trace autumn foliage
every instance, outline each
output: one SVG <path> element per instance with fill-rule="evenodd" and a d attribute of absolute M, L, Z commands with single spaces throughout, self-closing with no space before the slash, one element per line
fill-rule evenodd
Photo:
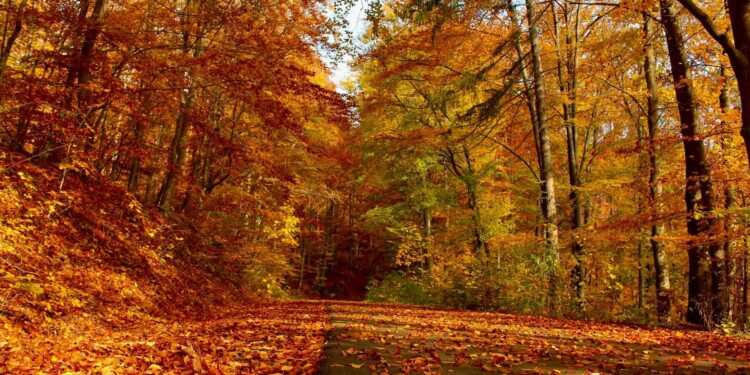
<path fill-rule="evenodd" d="M 747 322 L 746 154 L 742 146 L 744 71 L 732 72 L 727 58 L 717 51 L 727 47 L 728 24 L 743 10 L 714 1 L 697 5 L 685 0 L 689 13 L 670 1 L 608 4 L 567 2 L 516 2 L 392 1 L 374 4 L 368 13 L 373 21 L 363 36 L 365 51 L 357 62 L 358 77 L 351 82 L 358 101 L 365 165 L 362 172 L 372 188 L 376 206 L 364 214 L 364 227 L 387 233 L 394 273 L 373 289 L 372 299 L 402 301 L 410 294 L 418 294 L 420 302 L 463 307 L 497 308 L 601 319 L 673 322 L 683 320 L 707 326 L 740 327 Z M 736 46 L 744 42 L 745 32 L 733 27 Z M 698 17 L 704 7 L 712 16 Z"/>
<path fill-rule="evenodd" d="M 322 359 L 328 308 L 345 315 L 366 305 L 272 301 L 292 297 L 361 299 L 594 320 L 671 325 L 684 322 L 728 334 L 748 327 L 749 190 L 747 164 L 750 135 L 747 19 L 750 9 L 740 1 L 661 0 L 613 3 L 421 0 L 374 1 L 364 5 L 365 25 L 354 42 L 345 31 L 348 1 L 68 0 L 8 0 L 0 6 L 0 275 L 0 371 L 158 373 L 167 368 L 188 372 L 313 373 Z M 356 52 L 351 78 L 337 87 L 329 78 L 331 61 Z M 518 327 L 554 325 L 585 337 L 586 323 L 519 317 Z M 428 353 L 401 366 L 417 372 L 430 370 L 437 356 Z M 521 357 L 485 352 L 491 370 L 495 371 Z M 689 342 L 664 333 L 666 340 L 687 348 Z M 747 344 L 738 339 L 729 343 L 725 353 Z M 580 357 L 568 347 L 555 353 Z M 696 334 L 695 343 L 712 340 Z M 369 356 L 357 350 L 346 356 Z"/>

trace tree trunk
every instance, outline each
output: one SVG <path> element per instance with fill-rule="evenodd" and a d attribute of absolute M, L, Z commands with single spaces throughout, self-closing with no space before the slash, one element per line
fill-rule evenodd
<path fill-rule="evenodd" d="M 423 241 L 424 245 L 423 252 L 421 259 L 422 265 L 422 270 L 426 272 L 431 272 L 432 259 L 431 258 L 431 248 L 432 226 L 432 219 L 430 207 L 425 202 L 425 206 L 422 208 L 423 222 L 424 227 L 423 234 Z M 421 172 L 421 181 L 423 189 L 428 189 L 427 182 L 427 177 L 428 173 L 426 169 Z"/>
<path fill-rule="evenodd" d="M 639 234 L 637 246 L 637 283 L 637 305 L 638 309 L 643 309 L 644 291 L 645 285 L 644 280 L 644 276 L 643 267 L 644 269 L 643 260 L 643 240 L 640 235 L 640 230 Z"/>
<path fill-rule="evenodd" d="M 690 238 L 688 246 L 689 268 L 687 320 L 692 323 L 708 325 L 722 320 L 725 313 L 724 299 L 722 295 L 727 289 L 720 276 L 724 271 L 723 248 L 712 241 L 707 245 L 699 236 L 710 235 L 714 222 L 713 214 L 714 202 L 712 183 L 703 140 L 699 134 L 696 98 L 691 81 L 691 74 L 688 67 L 683 35 L 676 18 L 677 12 L 671 0 L 660 0 L 661 15 L 670 59 L 674 89 L 677 101 L 681 127 L 681 133 L 686 165 L 686 182 L 685 199 L 687 211 L 687 225 Z"/>
<path fill-rule="evenodd" d="M 484 225 L 482 221 L 481 209 L 477 189 L 477 180 L 469 151 L 466 145 L 462 145 L 463 152 L 467 167 L 463 177 L 466 186 L 468 198 L 468 206 L 472 213 L 473 230 L 475 239 L 475 248 L 476 254 L 480 254 L 486 257 L 489 255 L 489 248 L 484 231 Z"/>
<path fill-rule="evenodd" d="M 450 146 L 445 149 L 444 153 L 449 170 L 464 184 L 467 194 L 467 207 L 470 211 L 472 220 L 473 252 L 473 256 L 481 255 L 485 257 L 489 254 L 489 249 L 485 239 L 480 207 L 478 199 L 477 186 L 477 180 L 468 148 L 464 145 L 461 145 L 462 149 L 462 153 L 465 161 L 465 166 L 460 164 L 456 159 L 456 154 Z"/>
<path fill-rule="evenodd" d="M 541 54 L 538 37 L 537 17 L 533 0 L 526 0 L 527 20 L 529 27 L 529 39 L 532 64 L 536 115 L 532 120 L 535 130 L 538 134 L 539 144 L 539 160 L 541 200 L 541 206 L 544 222 L 545 252 L 544 258 L 548 268 L 548 280 L 549 284 L 548 303 L 551 315 L 559 315 L 560 299 L 558 288 L 559 274 L 558 231 L 552 160 L 551 144 L 546 121 L 546 102 L 543 78 L 543 69 L 541 61 Z"/>
<path fill-rule="evenodd" d="M 80 53 L 80 60 L 76 70 L 78 84 L 84 86 L 90 82 L 91 68 L 95 43 L 103 27 L 106 10 L 106 0 L 96 0 L 92 13 L 87 24 Z M 84 104 L 88 103 L 89 92 L 86 87 L 82 87 L 79 98 Z"/>
<path fill-rule="evenodd" d="M 524 93 L 525 101 L 527 105 L 534 129 L 533 133 L 535 144 L 536 155 L 539 164 L 541 164 L 542 157 L 541 154 L 541 148 L 539 138 L 539 134 L 535 120 L 537 117 L 537 113 L 535 97 L 533 94 L 533 85 L 530 78 L 525 64 L 520 64 L 520 69 L 522 80 L 524 87 Z M 524 60 L 526 55 L 521 47 L 520 38 L 521 33 L 518 31 L 513 38 L 514 47 L 519 60 Z M 518 20 L 512 0 L 508 0 L 508 7 L 510 16 L 514 25 L 520 30 L 522 26 L 520 21 Z"/>
<path fill-rule="evenodd" d="M 735 73 L 741 100 L 742 116 L 742 122 L 741 135 L 745 143 L 748 159 L 750 162 L 750 3 L 746 0 L 727 0 L 727 8 L 731 23 L 735 48 L 740 53 L 729 53 L 730 58 L 730 62 Z"/>
<path fill-rule="evenodd" d="M 17 8 L 16 16 L 15 17 L 13 30 L 12 30 L 10 35 L 5 40 L 5 44 L 1 46 L 0 53 L 0 77 L 1 79 L 7 64 L 7 62 L 10 55 L 13 47 L 21 31 L 23 26 L 22 21 L 22 13 L 25 6 L 28 0 L 22 0 Z"/>
<path fill-rule="evenodd" d="M 86 25 L 83 34 L 83 39 L 78 55 L 68 73 L 67 82 L 69 87 L 73 87 L 73 82 L 77 82 L 78 108 L 79 115 L 77 117 L 78 127 L 83 127 L 92 120 L 94 113 L 89 108 L 91 92 L 87 85 L 91 80 L 91 67 L 93 59 L 95 43 L 103 28 L 106 11 L 106 0 L 96 0 L 91 14 L 87 20 L 83 16 L 82 21 Z M 87 1 L 82 4 L 82 15 L 86 13 L 88 5 Z"/>
<path fill-rule="evenodd" d="M 140 165 L 140 155 L 136 154 L 131 156 L 130 171 L 128 179 L 128 190 L 132 192 L 136 190 L 138 185 L 138 176 Z M 135 147 L 137 147 L 140 153 L 143 145 L 143 127 L 142 122 L 138 121 L 135 127 Z"/>
<path fill-rule="evenodd" d="M 743 273 L 742 296 L 742 304 L 741 308 L 742 310 L 741 317 L 742 315 L 741 324 L 741 329 L 743 330 L 747 329 L 746 324 L 748 321 L 748 289 L 750 285 L 750 278 L 748 275 L 748 253 L 749 249 L 747 236 L 746 239 L 743 254 L 742 275 Z"/>
<path fill-rule="evenodd" d="M 306 251 L 306 238 L 303 234 L 300 245 L 300 251 L 301 255 L 300 264 L 298 284 L 297 290 L 301 290 L 304 282 L 305 263 Z"/>
<path fill-rule="evenodd" d="M 161 210 L 168 212 L 172 210 L 172 202 L 177 186 L 182 174 L 182 168 L 185 163 L 189 125 L 187 117 L 187 113 L 192 106 L 192 89 L 188 89 L 183 95 L 180 105 L 179 113 L 177 118 L 175 131 L 170 145 L 168 159 L 168 170 L 159 193 L 158 205 Z"/>
<path fill-rule="evenodd" d="M 31 115 L 33 104 L 24 104 L 19 110 L 19 118 L 17 119 L 16 132 L 10 142 L 10 148 L 15 151 L 20 152 L 24 152 L 24 148 L 26 144 L 26 141 L 28 136 L 31 119 Z"/>
<path fill-rule="evenodd" d="M 650 241 L 654 264 L 656 297 L 656 308 L 658 320 L 662 322 L 669 322 L 671 309 L 671 285 L 665 246 L 661 238 L 664 234 L 665 228 L 662 222 L 663 210 L 664 205 L 662 199 L 663 188 L 661 180 L 662 173 L 661 162 L 661 147 L 659 143 L 659 100 L 658 87 L 656 79 L 656 65 L 653 46 L 651 40 L 652 36 L 651 27 L 651 16 L 644 13 L 644 70 L 648 94 L 647 109 L 647 122 L 649 142 L 648 147 L 649 167 L 649 201 L 653 211 Z"/>
<path fill-rule="evenodd" d="M 194 78 L 189 68 L 185 71 L 188 78 L 187 88 L 181 91 L 181 99 L 174 134 L 170 145 L 168 157 L 168 169 L 159 194 L 158 205 L 161 210 L 169 213 L 172 209 L 172 201 L 178 184 L 182 176 L 182 170 L 185 163 L 187 151 L 187 143 L 190 126 L 189 113 L 193 106 L 194 86 Z M 182 14 L 183 32 L 182 54 L 188 55 L 192 52 L 193 57 L 198 57 L 202 53 L 201 36 L 198 36 L 192 45 L 190 39 L 191 35 L 187 25 L 190 23 L 190 12 L 197 11 L 190 0 L 186 2 L 184 13 Z"/>
<path fill-rule="evenodd" d="M 91 15 L 88 15 L 89 1 L 85 0 L 80 2 L 77 26 L 81 27 L 82 39 L 81 44 L 73 56 L 64 85 L 68 90 L 63 99 L 62 107 L 77 114 L 71 120 L 76 122 L 69 127 L 81 132 L 93 127 L 87 126 L 96 112 L 89 107 L 90 101 L 90 91 L 88 87 L 91 77 L 90 71 L 94 54 L 94 47 L 97 39 L 103 27 L 106 10 L 106 0 L 96 0 Z M 74 132 L 67 147 L 61 147 L 55 134 L 49 134 L 44 151 L 40 155 L 41 160 L 51 158 L 52 161 L 60 162 L 68 157 L 76 141 Z M 84 136 L 83 143 L 85 148 L 90 148 L 93 141 L 93 136 Z M 76 95 L 77 97 L 77 108 L 73 108 Z M 69 117 L 61 113 L 65 118 Z"/>
<path fill-rule="evenodd" d="M 725 265 L 725 284 L 727 285 L 726 300 L 727 317 L 731 318 L 733 306 L 732 297 L 735 284 L 733 281 L 735 268 L 732 253 L 734 246 L 734 240 L 731 236 L 735 227 L 734 216 L 732 213 L 725 215 L 724 224 L 724 228 L 726 235 L 723 246 Z M 719 75 L 723 78 L 723 85 L 720 91 L 719 99 L 720 107 L 722 114 L 727 114 L 730 110 L 728 86 L 729 76 L 723 63 L 721 63 Z M 737 197 L 734 187 L 729 182 L 724 190 L 725 200 L 725 208 L 729 210 L 736 206 Z M 730 148 L 729 124 L 722 120 L 721 125 L 722 135 L 720 144 L 722 151 L 727 152 Z M 731 166 L 726 154 L 722 160 L 726 169 L 730 170 Z"/>
<path fill-rule="evenodd" d="M 725 4 L 730 20 L 732 32 L 731 38 L 726 32 L 721 32 L 713 22 L 711 16 L 704 11 L 692 0 L 679 0 L 682 5 L 702 24 L 705 29 L 721 46 L 729 58 L 731 65 L 736 77 L 741 103 L 742 128 L 740 133 L 745 143 L 747 158 L 750 163 L 750 3 L 746 0 L 727 0 Z"/>
<path fill-rule="evenodd" d="M 568 1 L 562 3 L 564 25 L 560 22 L 557 12 L 553 11 L 553 17 L 556 43 L 557 47 L 557 71 L 559 90 L 565 99 L 562 105 L 563 119 L 566 131 L 567 160 L 570 189 L 569 197 L 571 209 L 572 252 L 575 262 L 571 275 L 571 283 L 575 290 L 577 307 L 581 310 L 585 308 L 585 251 L 581 232 L 584 227 L 582 200 L 580 196 L 581 181 L 578 163 L 578 148 L 576 119 L 577 115 L 576 99 L 579 33 L 578 28 L 578 5 L 575 12 L 571 12 Z M 560 36 L 560 27 L 565 27 L 564 36 Z M 576 17 L 572 21 L 570 17 Z"/>

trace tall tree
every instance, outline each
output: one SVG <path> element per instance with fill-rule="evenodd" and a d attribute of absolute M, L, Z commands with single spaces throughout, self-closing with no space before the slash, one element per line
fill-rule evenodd
<path fill-rule="evenodd" d="M 533 131 L 538 134 L 539 144 L 539 171 L 541 195 L 540 203 L 544 221 L 545 254 L 549 275 L 549 308 L 553 314 L 558 314 L 560 306 L 559 274 L 558 227 L 557 209 L 554 183 L 552 150 L 547 119 L 547 106 L 544 83 L 544 78 L 539 41 L 539 19 L 533 0 L 526 0 L 528 31 L 528 37 L 530 48 L 533 82 L 533 92 L 536 110 L 536 115 L 532 120 Z"/>
<path fill-rule="evenodd" d="M 163 181 L 158 198 L 158 205 L 161 210 L 168 211 L 172 210 L 172 203 L 175 192 L 183 173 L 182 169 L 186 161 L 187 149 L 187 142 L 191 123 L 190 114 L 194 103 L 195 87 L 197 79 L 194 64 L 189 64 L 184 73 L 186 78 L 185 83 L 186 87 L 182 90 L 175 127 L 168 153 L 168 169 Z M 205 2 L 201 0 L 186 0 L 180 16 L 182 42 L 181 49 L 183 56 L 188 60 L 198 58 L 203 52 L 203 39 L 210 26 L 210 15 L 205 8 Z"/>
<path fill-rule="evenodd" d="M 644 13 L 643 18 L 644 58 L 644 73 L 648 95 L 647 106 L 648 151 L 649 167 L 649 201 L 654 213 L 650 236 L 650 243 L 653 256 L 656 292 L 656 307 L 658 319 L 662 321 L 669 321 L 671 309 L 671 287 L 666 250 L 662 237 L 665 233 L 665 227 L 662 221 L 664 213 L 664 204 L 662 200 L 663 186 L 661 179 L 663 178 L 662 169 L 660 137 L 659 114 L 660 109 L 659 90 L 656 77 L 656 65 L 654 49 L 654 42 L 655 36 L 652 30 L 652 14 Z"/>
<path fill-rule="evenodd" d="M 660 0 L 661 15 L 671 66 L 672 79 L 680 118 L 680 128 L 685 158 L 686 177 L 685 196 L 687 211 L 687 228 L 690 235 L 688 253 L 689 258 L 688 303 L 687 320 L 693 323 L 702 324 L 721 321 L 727 312 L 721 294 L 726 292 L 726 286 L 723 281 L 724 263 L 723 248 L 711 238 L 702 238 L 711 236 L 715 221 L 713 216 L 714 206 L 713 186 L 703 138 L 700 132 L 696 95 L 693 88 L 692 77 L 689 67 L 684 37 L 677 18 L 677 11 L 671 0 Z"/>
<path fill-rule="evenodd" d="M 564 1 L 560 7 L 561 11 L 557 11 L 556 7 L 552 10 L 557 58 L 557 77 L 559 89 L 563 97 L 562 114 L 564 125 L 566 131 L 567 165 L 570 188 L 569 196 L 571 208 L 571 229 L 573 233 L 572 245 L 572 251 L 575 263 L 571 274 L 572 278 L 571 282 L 574 288 L 579 309 L 583 309 L 585 305 L 585 290 L 586 284 L 584 259 L 585 255 L 583 240 L 584 215 L 581 193 L 582 182 L 579 167 L 579 149 L 577 117 L 577 98 L 580 34 L 580 5 Z"/>

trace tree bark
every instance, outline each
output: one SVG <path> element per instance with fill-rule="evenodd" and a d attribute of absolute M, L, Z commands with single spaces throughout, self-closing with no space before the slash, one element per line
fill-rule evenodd
<path fill-rule="evenodd" d="M 577 98 L 577 79 L 579 34 L 578 27 L 578 5 L 575 12 L 571 12 L 567 1 L 562 4 L 564 22 L 560 22 L 557 12 L 553 11 L 553 17 L 556 43 L 557 47 L 557 74 L 559 89 L 565 99 L 562 105 L 563 119 L 566 132 L 567 159 L 570 190 L 569 195 L 571 210 L 572 252 L 575 264 L 571 273 L 571 283 L 575 291 L 578 309 L 585 309 L 585 250 L 581 232 L 584 227 L 584 221 L 582 201 L 580 196 L 581 178 L 578 165 L 577 114 L 576 102 Z M 560 35 L 561 26 L 565 29 L 564 36 Z"/>
<path fill-rule="evenodd" d="M 77 119 L 79 127 L 83 126 L 90 121 L 94 114 L 88 107 L 89 105 L 91 92 L 87 85 L 91 80 L 91 67 L 93 59 L 95 43 L 103 28 L 106 11 L 107 0 L 96 0 L 91 14 L 87 19 L 85 16 L 88 6 L 88 0 L 82 3 L 82 16 L 79 20 L 84 23 L 83 38 L 80 49 L 71 67 L 68 72 L 66 83 L 68 87 L 73 87 L 74 82 L 77 82 L 78 108 L 79 114 Z M 71 97 L 68 102 L 72 103 Z"/>
<path fill-rule="evenodd" d="M 637 248 L 637 258 L 638 276 L 637 305 L 639 309 L 643 308 L 644 285 L 643 258 L 642 254 L 643 252 L 643 241 L 639 236 Z"/>
<path fill-rule="evenodd" d="M 25 6 L 28 0 L 22 0 L 18 6 L 14 22 L 14 26 L 12 30 L 10 35 L 5 39 L 4 45 L 0 46 L 3 49 L 0 49 L 0 78 L 1 78 L 7 65 L 7 62 L 10 55 L 17 39 L 21 32 L 23 27 L 22 18 L 22 13 Z"/>
<path fill-rule="evenodd" d="M 489 247 L 485 237 L 484 226 L 482 220 L 481 209 L 477 189 L 477 180 L 469 151 L 466 145 L 462 145 L 463 152 L 467 167 L 463 177 L 467 189 L 468 201 L 468 206 L 472 213 L 472 218 L 475 241 L 475 249 L 477 254 L 481 254 L 485 256 L 489 256 Z"/>
<path fill-rule="evenodd" d="M 185 163 L 187 151 L 187 143 L 190 126 L 189 113 L 193 106 L 194 94 L 194 78 L 189 68 L 186 72 L 188 79 L 187 88 L 182 91 L 175 129 L 170 145 L 168 157 L 168 169 L 159 193 L 158 205 L 161 210 L 169 213 L 172 209 L 172 203 L 178 183 L 182 178 L 182 170 Z M 202 53 L 201 34 L 197 36 L 195 41 L 191 44 L 190 21 L 190 12 L 197 11 L 190 0 L 186 2 L 182 18 L 183 29 L 182 34 L 183 39 L 182 52 L 186 56 L 192 52 L 193 57 L 198 57 Z"/>
<path fill-rule="evenodd" d="M 161 210 L 168 212 L 172 210 L 172 202 L 177 186 L 182 174 L 182 168 L 185 162 L 187 150 L 187 143 L 189 128 L 189 123 L 187 117 L 187 113 L 192 106 L 193 96 L 193 89 L 189 89 L 183 95 L 180 105 L 174 134 L 170 145 L 168 159 L 168 170 L 159 193 L 158 205 Z"/>
<path fill-rule="evenodd" d="M 678 106 L 681 126 L 681 133 L 686 165 L 686 182 L 685 199 L 687 211 L 687 227 L 690 238 L 688 244 L 689 271 L 688 290 L 688 309 L 686 317 L 689 322 L 707 325 L 721 321 L 725 313 L 724 299 L 720 294 L 726 291 L 726 286 L 719 276 L 724 271 L 723 248 L 711 240 L 709 245 L 700 236 L 710 236 L 714 221 L 713 215 L 714 205 L 713 189 L 709 166 L 706 157 L 706 151 L 699 130 L 696 99 L 691 81 L 691 74 L 688 67 L 683 34 L 676 18 L 677 12 L 671 0 L 660 0 L 662 22 L 665 33 L 671 66 L 673 84 Z"/>
<path fill-rule="evenodd" d="M 731 236 L 735 225 L 733 213 L 725 214 L 724 224 L 724 228 L 726 235 L 723 245 L 725 268 L 724 272 L 725 284 L 728 288 L 724 294 L 726 301 L 727 317 L 731 318 L 733 306 L 731 295 L 735 284 L 733 283 L 736 266 L 734 266 L 732 252 L 734 248 L 734 240 Z M 723 80 L 723 84 L 720 91 L 719 100 L 720 107 L 722 114 L 727 114 L 730 110 L 728 86 L 729 76 L 723 63 L 722 62 L 719 73 Z M 730 210 L 736 206 L 737 200 L 735 188 L 728 182 L 724 192 L 725 198 L 725 209 Z M 723 120 L 721 122 L 721 129 L 724 133 L 721 138 L 720 144 L 722 151 L 727 152 L 730 148 L 729 124 Z M 728 171 L 731 167 L 727 155 L 724 155 L 723 162 Z"/>
<path fill-rule="evenodd" d="M 135 126 L 135 146 L 139 150 L 131 156 L 130 171 L 128 179 L 128 190 L 132 192 L 136 190 L 138 185 L 138 177 L 140 166 L 140 155 L 137 154 L 142 151 L 141 150 L 143 146 L 143 139 L 144 133 L 143 124 L 138 120 Z"/>
<path fill-rule="evenodd" d="M 746 0 L 727 0 L 727 6 L 732 28 L 734 42 L 736 49 L 739 53 L 730 53 L 730 62 L 735 73 L 740 95 L 742 113 L 741 111 L 742 122 L 741 135 L 743 138 L 749 162 L 750 162 L 750 3 Z"/>
<path fill-rule="evenodd" d="M 746 324 L 748 321 L 748 291 L 750 284 L 750 279 L 748 269 L 748 253 L 749 249 L 747 236 L 746 236 L 743 252 L 743 261 L 742 268 L 743 276 L 742 291 L 742 295 L 741 318 L 741 329 L 743 330 L 747 329 Z"/>
<path fill-rule="evenodd" d="M 548 280 L 549 284 L 548 297 L 548 306 L 551 314 L 558 315 L 560 307 L 560 298 L 558 289 L 559 279 L 559 269 L 557 210 L 555 196 L 551 145 L 546 118 L 546 102 L 541 54 L 538 37 L 537 16 L 533 0 L 525 0 L 527 11 L 527 20 L 529 27 L 529 39 L 533 73 L 534 95 L 536 111 L 536 117 L 532 119 L 534 130 L 538 133 L 541 200 L 541 208 L 544 221 L 545 253 L 545 258 L 548 269 Z"/>
<path fill-rule="evenodd" d="M 85 125 L 91 122 L 96 111 L 89 107 L 90 97 L 90 91 L 88 87 L 91 77 L 90 71 L 94 54 L 94 46 L 104 24 L 106 12 L 106 0 L 96 0 L 92 12 L 88 14 L 90 0 L 82 0 L 80 6 L 76 28 L 82 35 L 81 45 L 74 54 L 66 76 L 65 86 L 68 90 L 62 101 L 62 107 L 70 111 L 76 112 L 76 116 L 70 117 L 60 114 L 74 122 L 70 127 L 78 132 L 92 127 Z M 59 142 L 60 134 L 49 134 L 43 152 L 39 154 L 39 159 L 50 159 L 55 162 L 61 162 L 70 155 L 77 134 L 73 134 L 68 147 L 60 147 Z M 93 135 L 89 134 L 83 138 L 84 149 L 92 148 Z M 77 96 L 77 109 L 72 107 Z"/>
<path fill-rule="evenodd" d="M 661 161 L 661 147 L 659 143 L 659 99 L 654 52 L 652 41 L 651 22 L 651 16 L 644 13 L 644 70 L 648 94 L 647 109 L 647 122 L 649 142 L 648 146 L 649 170 L 649 203 L 653 210 L 653 223 L 651 227 L 650 242 L 654 263 L 657 317 L 660 322 L 669 322 L 671 309 L 671 287 L 667 256 L 664 243 L 661 239 L 665 232 L 665 228 L 662 219 L 664 205 L 662 199 L 663 187 L 661 181 L 662 172 Z"/>
<path fill-rule="evenodd" d="M 704 28 L 721 46 L 729 58 L 732 68 L 735 72 L 742 108 L 742 125 L 740 133 L 744 141 L 747 157 L 750 163 L 750 3 L 746 0 L 727 0 L 725 4 L 729 15 L 732 32 L 732 38 L 725 32 L 720 31 L 714 23 L 709 15 L 692 0 L 679 0 L 682 5 L 702 24 Z"/>

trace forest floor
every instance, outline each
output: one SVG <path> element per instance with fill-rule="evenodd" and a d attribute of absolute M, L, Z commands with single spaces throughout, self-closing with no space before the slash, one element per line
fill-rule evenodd
<path fill-rule="evenodd" d="M 569 373 L 579 374 L 612 373 L 634 374 L 645 373 L 750 373 L 750 340 L 694 330 L 675 330 L 505 314 L 463 311 L 399 305 L 334 302 L 326 304 L 331 324 L 320 373 L 333 375 L 383 373 L 435 373 L 476 374 L 489 372 L 502 373 L 552 374 Z"/>
<path fill-rule="evenodd" d="M 205 320 L 178 320 L 158 319 L 118 327 L 80 317 L 66 322 L 64 330 L 14 331 L 7 324 L 0 338 L 0 374 L 278 374 L 358 374 L 453 373 L 457 374 L 506 373 L 552 374 L 569 373 L 750 373 L 750 340 L 693 330 L 673 330 L 493 313 L 473 312 L 401 305 L 324 301 L 293 301 L 276 303 L 259 303 L 255 306 L 217 312 L 216 316 Z"/>

